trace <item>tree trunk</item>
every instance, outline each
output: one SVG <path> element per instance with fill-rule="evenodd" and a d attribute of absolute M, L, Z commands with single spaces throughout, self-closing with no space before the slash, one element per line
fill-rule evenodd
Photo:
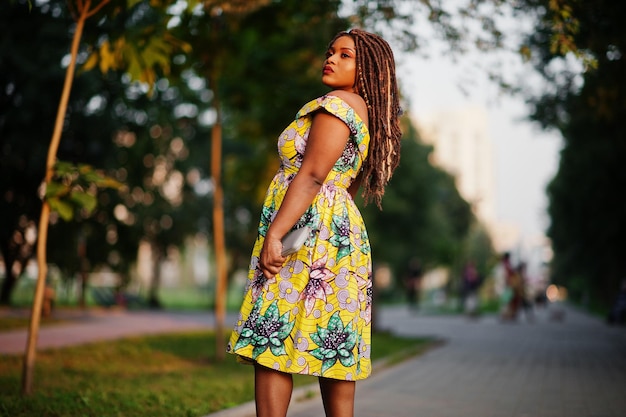
<path fill-rule="evenodd" d="M 8 249 L 7 251 L 3 251 L 3 258 L 5 266 L 5 277 L 3 281 L 2 286 L 0 290 L 0 305 L 10 305 L 11 299 L 11 295 L 17 281 L 17 277 L 13 270 L 13 264 L 15 260 L 9 253 Z"/>
<path fill-rule="evenodd" d="M 151 243 L 153 266 L 153 274 L 150 286 L 148 300 L 149 307 L 157 309 L 161 309 L 162 305 L 160 301 L 158 293 L 159 293 L 161 277 L 161 264 L 163 257 L 163 252 L 156 242 Z"/>
<path fill-rule="evenodd" d="M 224 230 L 223 195 L 223 191 L 221 183 L 221 172 L 222 134 L 220 101 L 219 100 L 216 84 L 217 77 L 213 73 L 210 81 L 214 92 L 214 104 L 217 114 L 216 121 L 212 129 L 211 158 L 211 173 L 214 186 L 213 209 L 214 237 L 214 245 L 216 257 L 217 272 L 215 302 L 216 350 L 216 360 L 223 360 L 225 357 L 225 344 L 224 327 L 226 311 L 227 275 L 226 254 Z"/>
<path fill-rule="evenodd" d="M 5 271 L 5 275 L 0 292 L 0 305 L 10 305 L 13 291 L 17 283 L 18 279 L 23 273 L 29 260 L 32 255 L 32 251 L 29 244 L 22 243 L 15 247 L 11 248 L 8 240 L 3 242 L 2 249 L 0 252 L 4 261 Z M 24 231 L 21 229 L 22 238 L 25 240 Z M 27 244 L 28 246 L 28 250 L 26 254 L 24 250 Z M 16 269 L 16 264 L 18 265 Z"/>
<path fill-rule="evenodd" d="M 47 273 L 47 259 L 46 255 L 47 237 L 49 223 L 50 207 L 44 195 L 42 208 L 38 228 L 37 248 L 38 270 L 38 275 L 32 309 L 23 370 L 22 387 L 22 394 L 27 395 L 32 393 L 34 367 L 36 353 L 36 348 Z M 67 69 L 52 137 L 48 150 L 46 165 L 46 172 L 43 185 L 48 185 L 51 181 L 61 136 L 74 76 L 79 45 L 86 19 L 110 1 L 102 0 L 97 7 L 91 11 L 91 0 L 85 0 L 84 3 L 79 1 L 78 10 L 79 14 L 71 46 L 71 59 Z"/>
<path fill-rule="evenodd" d="M 80 308 L 85 309 L 86 307 L 86 294 L 88 286 L 88 274 L 87 269 L 88 263 L 86 257 L 86 239 L 81 232 L 81 236 L 79 236 L 78 243 L 77 251 L 79 267 L 80 290 L 79 299 L 79 304 Z"/>
<path fill-rule="evenodd" d="M 32 393 L 34 366 L 36 354 L 36 349 L 42 306 L 47 274 L 46 249 L 47 235 L 49 222 L 50 208 L 49 204 L 44 200 L 40 217 L 38 239 L 37 249 L 38 267 L 38 275 L 30 320 L 30 324 L 24 363 L 23 369 L 22 390 L 22 394 L 29 395 Z"/>

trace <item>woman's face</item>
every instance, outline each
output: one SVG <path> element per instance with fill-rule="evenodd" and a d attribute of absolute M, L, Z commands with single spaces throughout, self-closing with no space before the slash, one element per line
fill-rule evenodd
<path fill-rule="evenodd" d="M 355 81 L 356 77 L 356 52 L 354 40 L 350 36 L 346 35 L 340 37 L 331 45 L 326 54 L 322 75 L 322 82 L 327 86 L 333 89 L 354 92 Z"/>

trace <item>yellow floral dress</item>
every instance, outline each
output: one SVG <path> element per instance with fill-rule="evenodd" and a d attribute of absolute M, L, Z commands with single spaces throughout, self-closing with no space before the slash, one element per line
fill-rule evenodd
<path fill-rule="evenodd" d="M 301 108 L 293 121 L 279 136 L 278 147 L 281 165 L 269 187 L 265 199 L 258 230 L 258 236 L 253 250 L 245 295 L 238 320 L 228 344 L 228 351 L 247 362 L 256 362 L 264 366 L 288 373 L 306 374 L 342 380 L 357 380 L 366 378 L 371 372 L 371 314 L 372 292 L 370 244 L 362 217 L 347 189 L 356 177 L 367 155 L 370 137 L 367 127 L 355 111 L 343 100 L 335 96 L 327 95 L 311 101 Z M 325 111 L 337 117 L 349 127 L 351 134 L 342 155 L 332 168 L 312 203 L 294 227 L 310 226 L 312 231 L 301 249 L 288 257 L 280 272 L 273 279 L 266 279 L 258 267 L 258 259 L 266 233 L 280 206 L 289 185 L 301 166 L 313 115 L 317 111 Z"/>

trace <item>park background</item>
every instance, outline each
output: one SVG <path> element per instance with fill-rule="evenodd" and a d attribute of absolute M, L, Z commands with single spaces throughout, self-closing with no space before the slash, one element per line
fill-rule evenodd
<path fill-rule="evenodd" d="M 387 191 L 382 212 L 370 205 L 363 209 L 374 251 L 381 301 L 403 302 L 405 273 L 411 259 L 418 258 L 426 271 L 424 301 L 458 310 L 462 265 L 474 260 L 484 281 L 481 294 L 486 305 L 497 303 L 492 274 L 502 251 L 513 251 L 517 263 L 532 255 L 525 242 L 500 233 L 481 213 L 482 198 L 462 192 L 459 175 L 436 163 L 437 144 L 427 139 L 428 126 L 420 125 L 420 74 L 405 67 L 427 62 L 435 52 L 458 64 L 470 52 L 482 54 L 481 64 L 471 67 L 481 76 L 430 84 L 436 90 L 455 83 L 471 97 L 473 88 L 493 90 L 486 95 L 498 106 L 497 96 L 526 102 L 527 118 L 561 139 L 559 165 L 547 188 L 546 214 L 542 219 L 539 257 L 532 256 L 538 292 L 552 282 L 567 291 L 570 300 L 605 315 L 626 272 L 623 260 L 626 204 L 620 194 L 625 185 L 624 156 L 623 42 L 616 21 L 624 7 L 607 2 L 455 2 L 444 7 L 437 2 L 385 1 L 133 1 L 93 2 L 103 7 L 87 20 L 78 46 L 77 67 L 66 113 L 62 114 L 62 131 L 53 178 L 48 181 L 44 200 L 52 207 L 47 248 L 47 284 L 56 291 L 56 306 L 123 305 L 159 308 L 215 308 L 221 276 L 227 281 L 227 308 L 236 309 L 244 281 L 263 193 L 277 166 L 275 139 L 303 103 L 325 92 L 318 75 L 327 41 L 337 32 L 357 25 L 384 34 L 397 51 L 404 103 L 402 162 Z M 0 70 L 2 93 L 0 124 L 1 156 L 0 246 L 2 259 L 0 303 L 7 305 L 30 306 L 38 271 L 36 252 L 47 153 L 70 60 L 69 49 L 76 27 L 74 17 L 83 1 L 5 1 L 0 12 L 2 34 Z M 516 172 L 521 185 L 531 172 Z M 524 208 L 525 202 L 510 199 L 509 204 Z M 439 48 L 429 49 L 429 42 L 438 42 Z M 492 163 L 482 155 L 473 160 Z M 533 171 L 534 159 L 525 168 Z"/>

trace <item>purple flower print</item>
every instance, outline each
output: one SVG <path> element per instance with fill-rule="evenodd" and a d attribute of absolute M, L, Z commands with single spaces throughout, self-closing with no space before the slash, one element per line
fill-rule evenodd
<path fill-rule="evenodd" d="M 337 298 L 339 302 L 341 308 L 351 312 L 355 312 L 359 306 L 359 302 L 354 297 L 350 297 L 350 292 L 347 290 L 340 290 L 337 294 Z"/>
<path fill-rule="evenodd" d="M 250 286 L 250 289 L 252 297 L 252 301 L 255 302 L 256 300 L 262 292 L 263 289 L 269 287 L 269 284 L 276 282 L 275 276 L 268 280 L 263 274 L 260 269 L 255 269 L 254 277 Z"/>
<path fill-rule="evenodd" d="M 283 280 L 278 284 L 280 294 L 280 298 L 284 298 L 291 303 L 297 302 L 300 297 L 298 291 L 293 288 L 293 284 L 289 281 Z"/>
<path fill-rule="evenodd" d="M 305 265 L 302 261 L 298 260 L 293 260 L 295 261 L 290 261 L 281 269 L 279 273 L 281 278 L 286 280 L 290 279 L 293 274 L 298 274 L 304 270 Z"/>
<path fill-rule="evenodd" d="M 322 185 L 321 193 L 322 192 L 326 200 L 329 207 L 331 207 L 335 198 L 336 192 L 337 194 L 337 189 L 334 184 L 330 183 L 326 183 Z"/>
<path fill-rule="evenodd" d="M 326 295 L 329 295 L 333 293 L 333 289 L 328 282 L 334 278 L 334 273 L 325 267 L 327 259 L 327 253 L 324 256 L 313 263 L 311 269 L 309 280 L 307 285 L 304 289 L 300 296 L 300 300 L 304 300 L 306 316 L 310 315 L 314 307 L 317 300 L 326 301 Z"/>

